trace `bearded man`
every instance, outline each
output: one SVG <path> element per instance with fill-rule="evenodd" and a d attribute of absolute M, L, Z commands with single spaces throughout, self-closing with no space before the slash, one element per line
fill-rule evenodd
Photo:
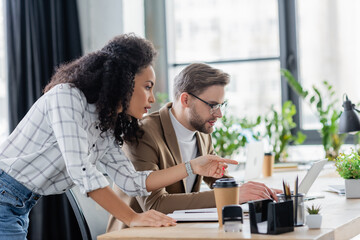
<path fill-rule="evenodd" d="M 215 154 L 212 142 L 211 136 L 215 123 L 223 115 L 223 107 L 227 104 L 224 100 L 226 86 L 230 80 L 229 74 L 200 62 L 188 66 L 177 75 L 174 82 L 174 103 L 168 103 L 158 111 L 151 114 L 142 119 L 141 128 L 145 133 L 138 143 L 125 143 L 123 149 L 138 171 L 165 169 L 190 160 L 202 155 Z M 152 192 L 150 196 L 131 198 L 125 195 L 118 187 L 114 186 L 114 190 L 137 212 L 141 212 L 153 209 L 166 214 L 177 210 L 215 207 L 215 199 L 213 190 L 199 192 L 202 180 L 211 187 L 216 179 L 197 175 L 192 175 L 183 180 L 161 189 Z M 269 189 L 265 184 L 254 182 L 247 182 L 240 186 L 239 204 L 252 200 L 270 198 L 277 199 L 275 190 Z M 124 225 L 111 216 L 108 227 L 108 231 L 120 230 Z"/>

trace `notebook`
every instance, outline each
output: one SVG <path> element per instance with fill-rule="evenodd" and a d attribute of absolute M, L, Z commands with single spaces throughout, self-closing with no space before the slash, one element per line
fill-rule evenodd
<path fill-rule="evenodd" d="M 329 188 L 328 191 L 337 193 L 341 195 L 344 195 L 345 193 L 345 185 L 329 185 L 328 188 Z"/>

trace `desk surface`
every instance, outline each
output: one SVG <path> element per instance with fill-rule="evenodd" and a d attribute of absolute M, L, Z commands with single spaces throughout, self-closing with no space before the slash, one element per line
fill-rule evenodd
<path fill-rule="evenodd" d="M 304 203 L 307 205 L 312 204 L 321 204 L 323 219 L 321 229 L 309 230 L 307 226 L 300 227 L 296 227 L 294 232 L 286 233 L 278 235 L 271 235 L 251 234 L 248 219 L 245 219 L 242 232 L 236 233 L 226 233 L 221 229 L 218 228 L 218 223 L 178 223 L 177 226 L 171 227 L 154 228 L 150 227 L 139 227 L 124 229 L 123 230 L 109 233 L 98 236 L 98 240 L 121 239 L 187 239 L 305 239 L 349 239 L 360 234 L 360 199 L 347 199 L 343 196 L 333 193 L 323 191 L 329 185 L 344 184 L 344 180 L 338 176 L 333 170 L 323 170 L 320 175 L 311 188 L 309 194 L 314 193 L 320 193 L 326 197 Z M 272 177 L 258 180 L 267 184 L 272 187 L 281 188 L 281 180 L 286 179 L 289 183 L 293 183 L 298 173 L 299 179 L 303 178 L 306 172 L 302 171 L 300 172 L 287 172 L 275 173 Z"/>

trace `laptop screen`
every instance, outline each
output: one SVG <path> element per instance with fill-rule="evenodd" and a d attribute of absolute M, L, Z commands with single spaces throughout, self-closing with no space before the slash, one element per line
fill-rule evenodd
<path fill-rule="evenodd" d="M 327 159 L 323 160 L 321 160 L 314 163 L 308 171 L 304 178 L 301 182 L 299 186 L 299 193 L 307 194 L 310 188 L 316 179 L 326 163 L 327 163 Z"/>
<path fill-rule="evenodd" d="M 247 181 L 247 180 L 259 178 L 261 175 L 264 156 L 264 146 L 262 142 L 249 142 L 247 146 L 245 170 L 244 176 L 244 180 Z"/>

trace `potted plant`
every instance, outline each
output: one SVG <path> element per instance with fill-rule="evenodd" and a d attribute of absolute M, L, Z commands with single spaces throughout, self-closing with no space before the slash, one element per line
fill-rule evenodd
<path fill-rule="evenodd" d="M 349 154 L 341 153 L 339 155 L 336 160 L 335 166 L 337 171 L 341 177 L 345 179 L 345 190 L 346 198 L 360 198 L 360 158 L 359 153 L 355 150 L 353 148 Z"/>
<path fill-rule="evenodd" d="M 261 119 L 259 116 L 254 123 L 251 122 L 245 118 L 240 119 L 225 113 L 218 123 L 212 135 L 215 152 L 222 157 L 230 157 L 238 153 L 240 149 L 240 147 L 244 147 L 248 141 L 249 136 L 245 133 L 248 132 L 252 138 L 258 139 L 260 133 L 254 133 L 252 128 L 259 125 Z"/>
<path fill-rule="evenodd" d="M 288 156 L 286 151 L 288 146 L 292 141 L 295 144 L 302 144 L 307 137 L 298 130 L 296 137 L 292 134 L 292 130 L 296 127 L 296 123 L 293 121 L 293 117 L 296 113 L 296 109 L 294 104 L 290 101 L 286 101 L 283 105 L 280 113 L 275 110 L 272 105 L 271 110 L 264 118 L 266 132 L 264 137 L 268 138 L 269 144 L 272 148 L 272 152 L 274 153 L 275 157 L 275 163 L 280 162 L 280 158 L 284 159 Z"/>
<path fill-rule="evenodd" d="M 307 224 L 309 229 L 313 229 L 322 227 L 321 226 L 322 220 L 322 215 L 319 214 L 321 208 L 320 205 L 316 206 L 314 204 L 310 207 L 308 206 L 306 207 L 308 214 L 306 217 L 306 224 Z"/>
<path fill-rule="evenodd" d="M 322 126 L 320 132 L 322 139 L 322 144 L 324 148 L 328 160 L 335 160 L 339 152 L 339 150 L 345 139 L 346 134 L 338 134 L 338 122 L 340 114 L 340 110 L 335 106 L 339 106 L 338 101 L 335 96 L 335 92 L 333 86 L 326 81 L 322 82 L 325 92 L 321 92 L 319 88 L 315 86 L 312 87 L 312 94 L 307 90 L 303 89 L 301 85 L 288 70 L 282 68 L 281 72 L 293 90 L 313 109 L 315 109 L 317 115 Z"/>

